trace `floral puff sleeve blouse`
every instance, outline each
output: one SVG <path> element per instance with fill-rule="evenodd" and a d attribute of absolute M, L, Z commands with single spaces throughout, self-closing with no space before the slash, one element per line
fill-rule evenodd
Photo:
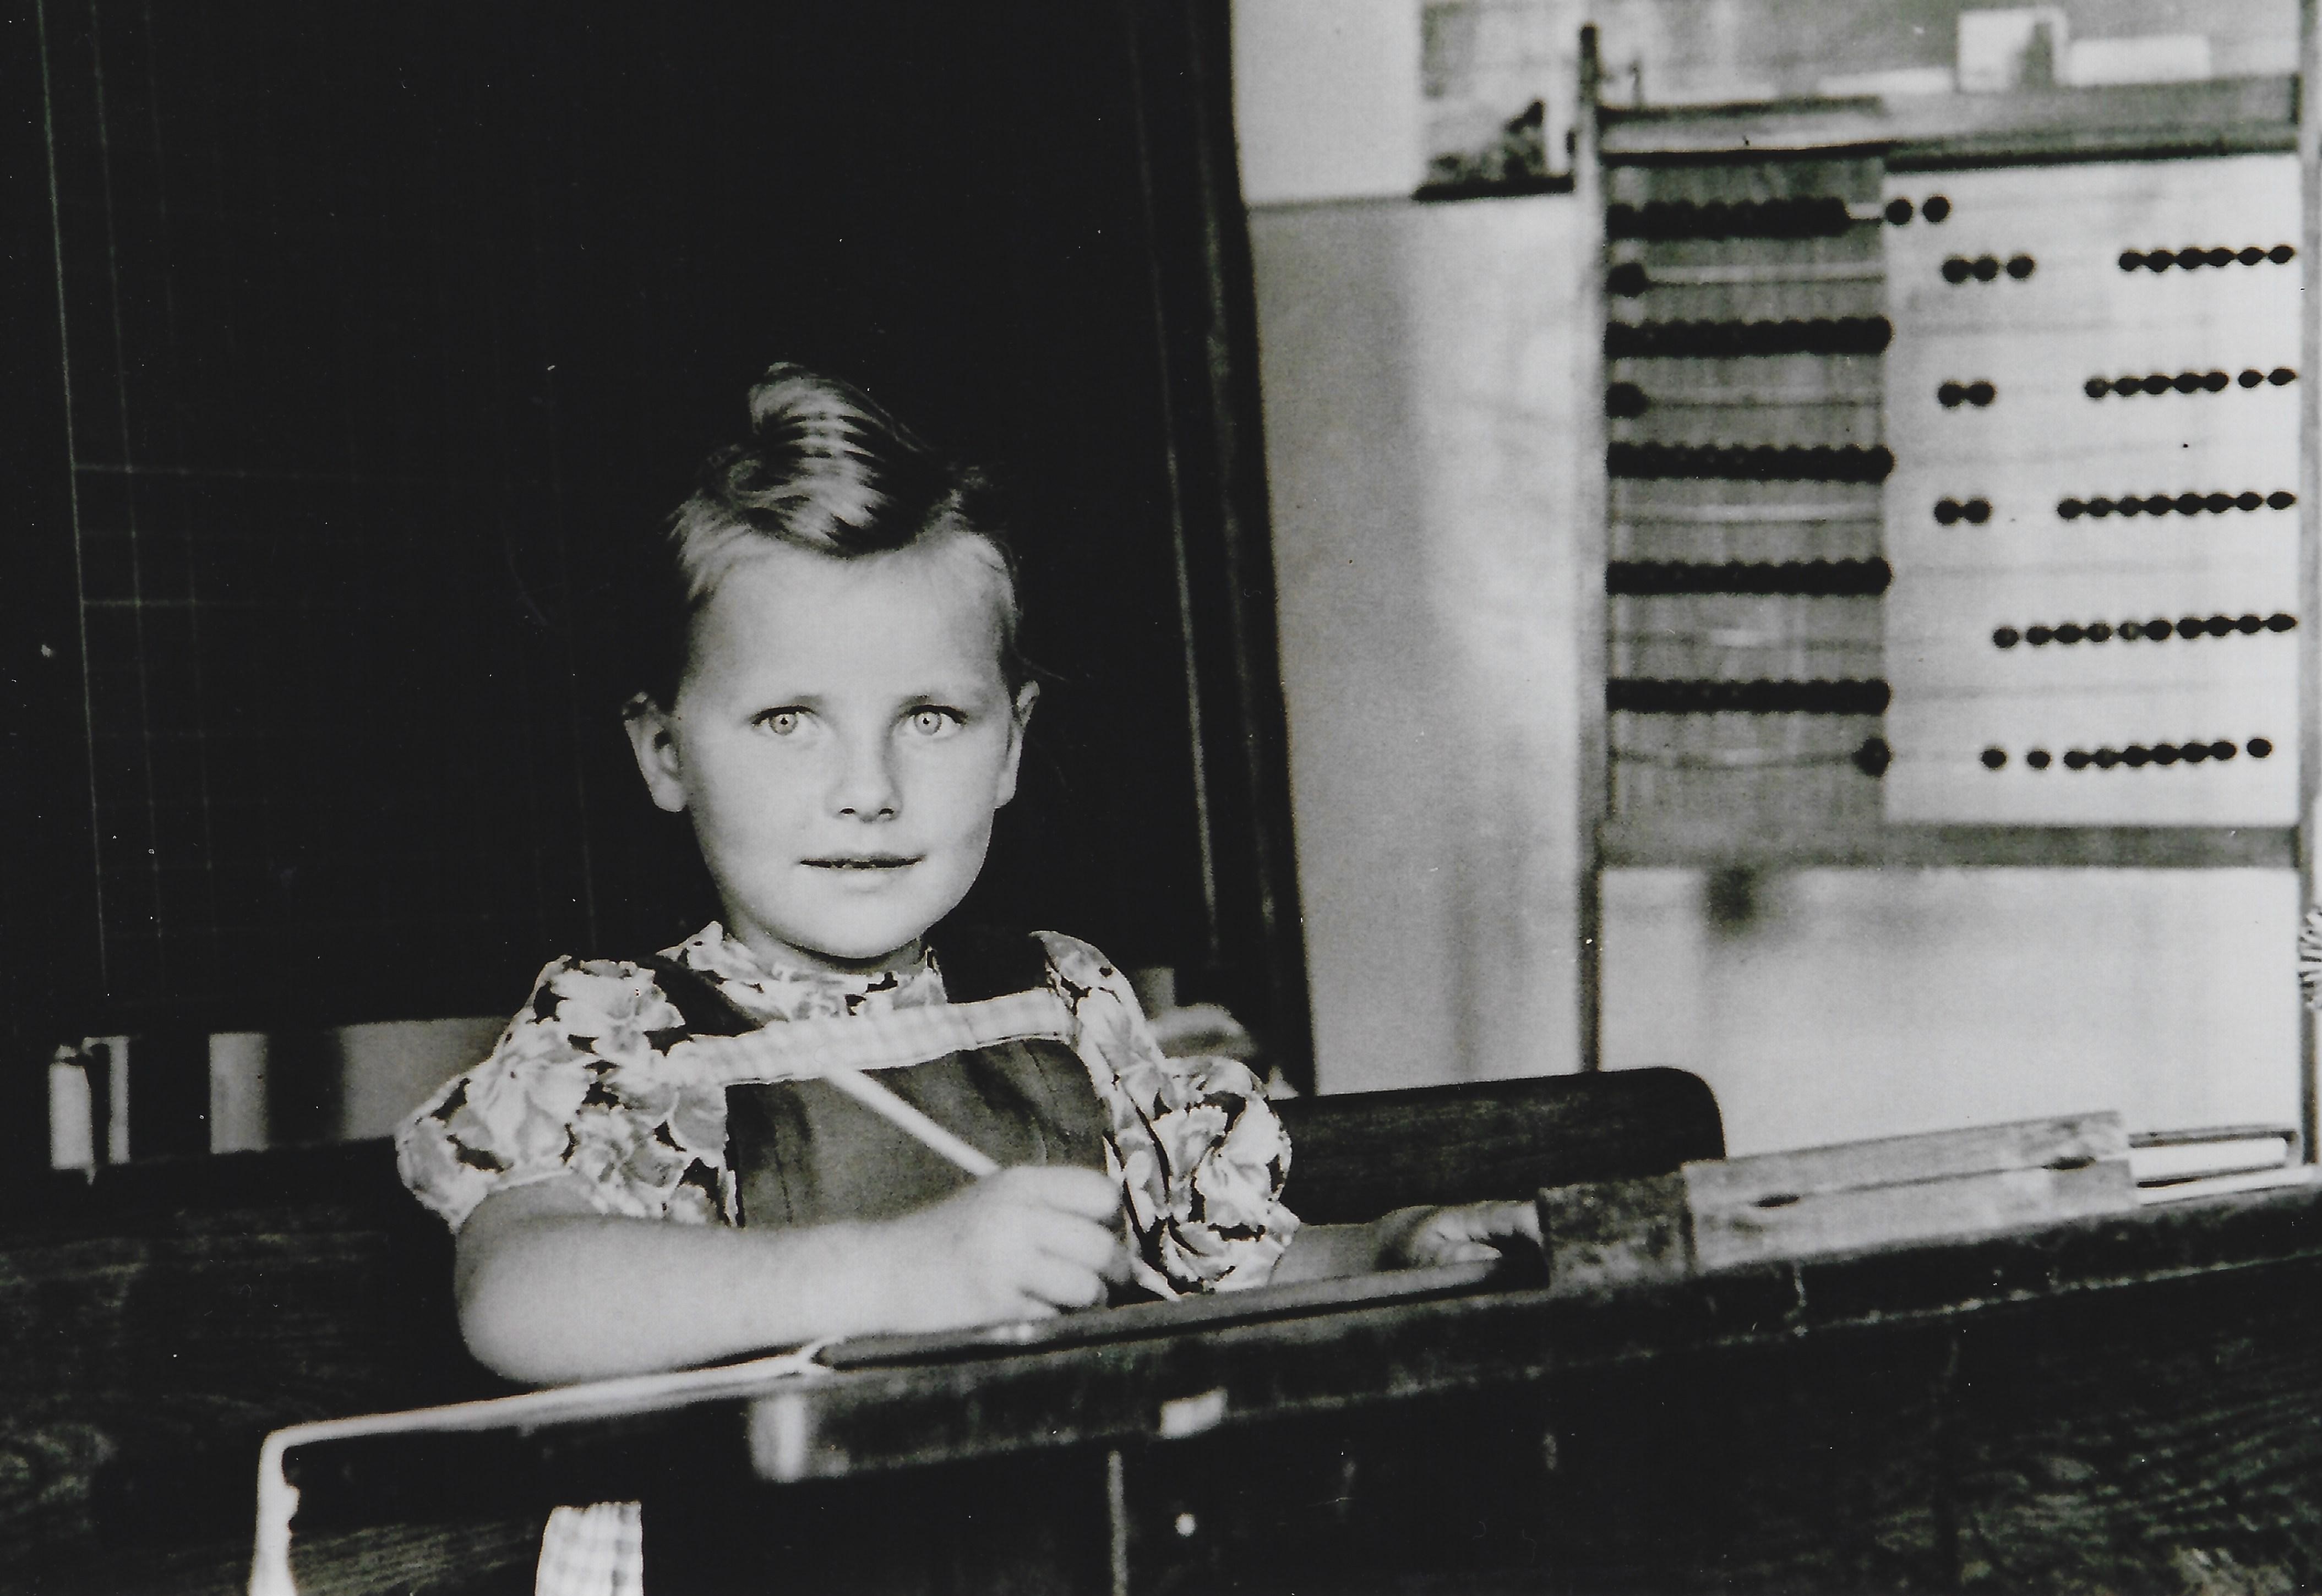
<path fill-rule="evenodd" d="M 684 1019 L 645 967 L 631 962 L 560 959 L 544 970 L 531 997 L 484 1062 L 445 1085 L 402 1126 L 397 1140 L 402 1177 L 420 1199 L 456 1227 L 495 1190 L 577 1173 L 600 1212 L 683 1223 L 736 1223 L 736 1181 L 726 1163 L 726 1094 L 671 1062 L 689 1036 Z M 1072 1014 L 1068 1042 L 1086 1067 L 1108 1121 L 1108 1164 L 1120 1178 L 1139 1248 L 1138 1276 L 1159 1295 L 1263 1284 L 1298 1227 L 1280 1196 L 1291 1157 L 1288 1143 L 1250 1070 L 1233 1059 L 1165 1057 L 1120 972 L 1087 944 L 1044 932 L 1048 985 Z M 764 1024 L 881 1015 L 946 1002 L 937 961 L 866 977 L 768 965 L 715 925 L 663 954 L 704 977 L 745 1015 Z"/>

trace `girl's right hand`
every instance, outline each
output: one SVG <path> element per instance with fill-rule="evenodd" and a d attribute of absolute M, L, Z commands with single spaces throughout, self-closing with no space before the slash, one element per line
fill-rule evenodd
<path fill-rule="evenodd" d="M 1128 1258 L 1116 1227 L 1121 1190 L 1100 1172 L 1074 1166 L 1015 1166 L 981 1179 L 948 1199 L 892 1221 L 902 1253 L 897 1275 L 899 1328 L 938 1330 L 1052 1315 L 1103 1302 L 1108 1282 L 1127 1279 Z"/>

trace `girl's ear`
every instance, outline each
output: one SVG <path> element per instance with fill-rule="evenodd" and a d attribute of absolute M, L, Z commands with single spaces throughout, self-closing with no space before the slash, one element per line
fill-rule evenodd
<path fill-rule="evenodd" d="M 681 755 L 671 717 L 648 694 L 637 693 L 623 707 L 624 728 L 629 739 L 635 762 L 656 807 L 672 813 L 682 813 L 688 806 Z"/>
<path fill-rule="evenodd" d="M 1025 735 L 1039 691 L 1038 682 L 1026 682 L 1015 691 L 1012 706 L 1012 723 L 1004 767 L 1001 772 L 994 807 L 1002 807 L 1011 800 L 1015 793 Z"/>

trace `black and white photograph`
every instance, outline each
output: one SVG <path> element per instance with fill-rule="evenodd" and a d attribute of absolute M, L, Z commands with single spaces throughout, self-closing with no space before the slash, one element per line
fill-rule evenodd
<path fill-rule="evenodd" d="M 2322 0 L 859 0 L 854 4 L 25 0 L 0 9 L 0 1591 L 68 1596 L 1646 1596 L 1951 1591 L 2280 1596 L 2322 1587 L 2322 726 L 2320 307 Z"/>

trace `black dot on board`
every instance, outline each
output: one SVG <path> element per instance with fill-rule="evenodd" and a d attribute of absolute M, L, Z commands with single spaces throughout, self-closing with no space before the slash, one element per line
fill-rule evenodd
<path fill-rule="evenodd" d="M 1890 224 L 1898 225 L 1907 224 L 1913 219 L 1914 208 L 1912 202 L 1907 198 L 1899 196 L 1888 203 L 1885 208 L 1885 218 Z"/>
<path fill-rule="evenodd" d="M 2004 767 L 2007 761 L 2007 756 L 2004 750 L 1995 746 L 1985 749 L 1980 756 L 1980 762 L 1988 770 L 1997 771 Z"/>
<path fill-rule="evenodd" d="M 1952 213 L 1952 204 L 1945 196 L 1938 194 L 1928 197 L 1922 207 L 1924 219 L 1931 223 L 1942 223 Z"/>
<path fill-rule="evenodd" d="M 2025 753 L 2025 763 L 2031 768 L 2036 770 L 2047 770 L 2052 762 L 2052 755 L 2045 749 L 2034 749 Z"/>
<path fill-rule="evenodd" d="M 2273 751 L 2273 746 L 2270 741 L 2262 737 L 2254 737 L 2247 740 L 2244 746 L 2251 758 L 2261 760 L 2269 757 Z"/>

